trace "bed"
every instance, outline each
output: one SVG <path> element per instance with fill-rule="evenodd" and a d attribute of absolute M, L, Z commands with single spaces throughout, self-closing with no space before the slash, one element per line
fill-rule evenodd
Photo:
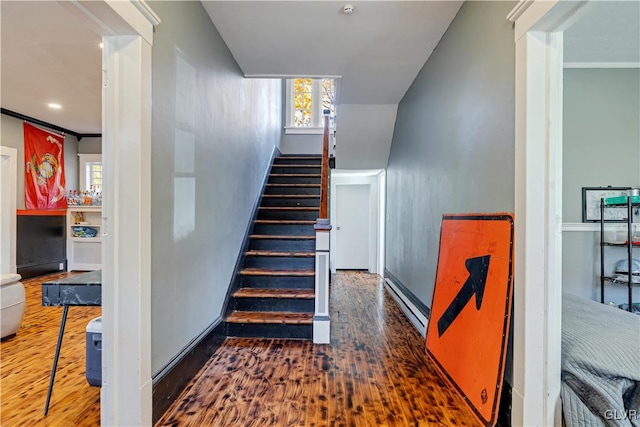
<path fill-rule="evenodd" d="M 564 422 L 567 427 L 624 426 L 640 427 L 640 316 L 606 305 L 571 295 L 565 294 L 563 298 L 562 342 L 562 381 L 561 392 Z"/>

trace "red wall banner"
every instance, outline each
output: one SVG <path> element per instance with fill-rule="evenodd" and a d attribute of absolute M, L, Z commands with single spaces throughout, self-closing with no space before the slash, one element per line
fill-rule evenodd
<path fill-rule="evenodd" d="M 25 178 L 25 209 L 46 209 L 67 208 L 65 185 L 64 164 L 64 137 L 57 134 L 46 132 L 25 122 L 23 126 L 24 132 Z"/>

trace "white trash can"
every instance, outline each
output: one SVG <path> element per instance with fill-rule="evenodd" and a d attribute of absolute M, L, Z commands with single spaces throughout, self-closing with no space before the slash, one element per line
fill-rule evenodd
<path fill-rule="evenodd" d="M 89 322 L 86 328 L 86 379 L 91 386 L 101 386 L 102 374 L 101 356 L 102 344 L 102 326 L 101 317 L 97 317 Z"/>

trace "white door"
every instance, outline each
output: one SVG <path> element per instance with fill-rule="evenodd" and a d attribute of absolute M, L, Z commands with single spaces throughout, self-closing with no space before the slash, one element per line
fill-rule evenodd
<path fill-rule="evenodd" d="M 337 185 L 336 190 L 336 222 L 335 226 L 336 234 L 336 256 L 335 261 L 336 269 L 369 269 L 369 235 L 370 225 L 369 221 L 370 203 L 370 185 Z"/>

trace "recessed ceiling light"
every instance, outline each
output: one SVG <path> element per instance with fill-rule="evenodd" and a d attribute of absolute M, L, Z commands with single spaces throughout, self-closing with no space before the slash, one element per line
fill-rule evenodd
<path fill-rule="evenodd" d="M 99 45 L 100 49 L 103 49 L 103 43 L 101 42 L 97 45 Z"/>
<path fill-rule="evenodd" d="M 56 109 L 60 109 L 63 107 L 59 104 L 55 103 L 49 103 L 48 106 L 49 108 Z"/>

